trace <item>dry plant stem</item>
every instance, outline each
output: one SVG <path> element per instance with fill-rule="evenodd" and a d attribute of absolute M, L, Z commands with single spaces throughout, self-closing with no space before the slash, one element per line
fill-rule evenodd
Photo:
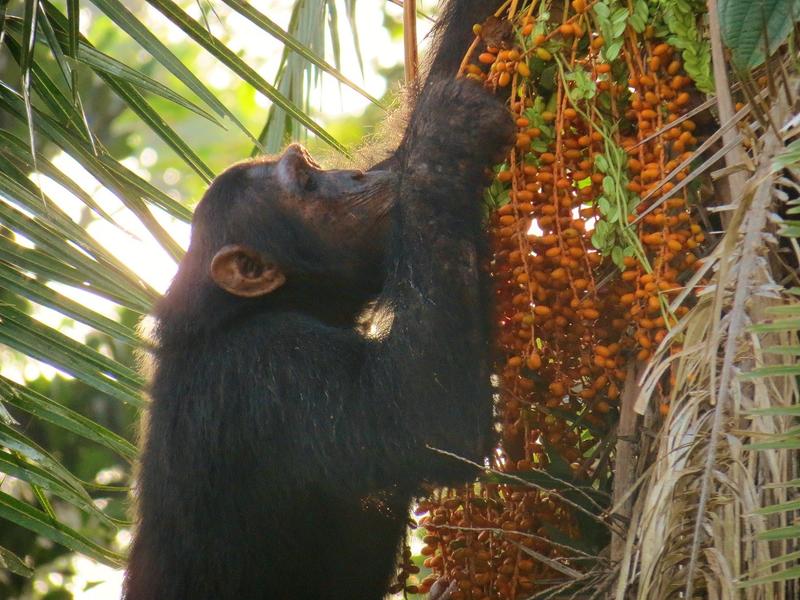
<path fill-rule="evenodd" d="M 416 0 L 405 0 L 403 3 L 404 44 L 405 66 L 405 77 L 406 85 L 411 85 L 416 80 L 418 71 L 418 56 L 416 26 Z"/>
<path fill-rule="evenodd" d="M 580 19 L 581 15 L 580 14 L 576 14 L 564 20 L 561 24 L 570 24 Z M 556 29 L 547 34 L 544 41 L 549 41 L 560 34 L 558 30 Z M 597 2 L 599 0 L 594 0 L 587 4 L 587 11 L 593 7 Z M 529 56 L 535 51 L 535 47 L 531 47 L 531 49 L 526 52 L 524 56 Z"/>
<path fill-rule="evenodd" d="M 517 192 L 520 185 L 517 179 L 520 175 L 520 171 L 517 167 L 517 158 L 516 149 L 511 149 L 509 164 L 513 171 L 513 175 L 511 193 L 511 197 L 514 208 L 514 212 L 518 219 L 518 223 L 522 223 L 519 207 L 519 203 Z M 517 234 L 518 247 L 523 256 L 529 255 L 531 250 L 527 242 L 526 231 L 518 231 Z M 530 324 L 531 334 L 531 341 L 529 347 L 529 352 L 535 352 L 535 320 Z M 512 86 L 513 93 L 512 100 L 513 102 L 518 90 L 516 73 Z M 520 108 L 519 115 L 514 116 L 522 116 L 524 109 L 524 96 L 519 97 Z M 530 280 L 531 275 L 527 260 L 523 264 L 526 274 Z M 528 292 L 531 305 L 535 304 L 532 291 L 528 287 Z M 524 174 L 522 177 L 524 184 Z"/>
<path fill-rule="evenodd" d="M 480 42 L 481 37 L 476 36 L 465 54 L 459 67 L 459 70 L 456 77 L 462 77 L 471 59 L 474 52 L 477 48 Z"/>
<path fill-rule="evenodd" d="M 518 186 L 517 177 L 520 171 L 516 168 L 517 162 L 516 151 L 512 148 L 510 156 L 510 164 L 514 172 L 514 179 L 512 180 L 511 199 L 514 207 L 515 215 L 520 218 L 519 203 L 517 193 Z M 526 232 L 518 232 L 517 235 L 518 246 L 522 254 L 527 256 L 530 252 L 525 235 Z M 528 352 L 535 352 L 535 321 L 532 321 L 530 326 L 531 332 L 531 340 Z M 532 306 L 535 303 L 532 290 L 528 286 L 528 295 Z M 525 274 L 530 278 L 531 276 L 527 261 L 523 263 Z"/>
<path fill-rule="evenodd" d="M 557 542 L 546 537 L 524 532 L 514 532 L 514 534 L 520 537 L 544 541 L 556 547 L 561 548 L 577 555 L 583 559 L 600 560 L 601 557 L 589 554 L 574 547 Z M 440 525 L 438 529 L 446 530 L 468 532 L 479 532 L 488 531 L 499 536 L 508 535 L 507 531 L 501 528 Z M 569 560 L 578 560 L 578 558 L 571 557 Z"/>
<path fill-rule="evenodd" d="M 710 490 L 723 421 L 730 403 L 729 398 L 737 348 L 746 323 L 746 305 L 751 293 L 751 281 L 757 266 L 757 250 L 760 245 L 771 199 L 771 184 L 768 177 L 770 165 L 766 164 L 754 177 L 752 181 L 762 181 L 752 193 L 752 205 L 747 212 L 747 222 L 735 293 L 729 319 L 718 386 L 712 383 L 711 390 L 718 389 L 719 393 L 715 399 L 712 427 L 708 444 L 708 451 L 701 486 L 686 578 L 685 597 L 692 598 L 699 551 L 704 534 L 705 513 L 709 498 Z M 716 293 L 715 310 L 721 314 L 725 290 L 719 285 Z M 764 147 L 764 154 L 771 155 L 777 151 L 777 144 L 781 141 L 769 135 L 770 147 Z M 719 280 L 724 282 L 723 272 L 729 268 L 724 259 L 729 253 L 723 252 L 723 261 L 720 268 Z M 717 364 L 717 347 L 711 346 L 709 350 L 713 366 Z M 709 340 L 713 343 L 719 340 L 722 333 L 719 329 Z M 729 245 L 735 244 L 735 236 L 730 236 Z M 744 202 L 749 194 L 745 193 L 741 197 Z M 737 221 L 730 226 L 740 226 Z M 714 323 L 719 323 L 721 319 L 715 319 Z M 738 214 L 743 214 L 741 206 Z"/>
<path fill-rule="evenodd" d="M 636 143 L 634 148 L 660 137 L 673 128 L 678 126 L 687 120 L 707 110 L 718 103 L 716 96 L 711 96 L 710 98 L 692 109 L 675 120 L 665 125 Z M 749 106 L 741 110 L 749 113 Z M 734 89 L 738 88 L 740 84 L 735 84 Z"/>
<path fill-rule="evenodd" d="M 681 171 L 690 165 L 695 158 L 702 155 L 705 151 L 716 143 L 724 133 L 732 129 L 745 113 L 746 107 L 737 113 L 736 118 L 729 121 L 707 139 L 693 151 L 692 156 L 684 160 L 677 166 L 656 186 L 645 195 L 641 201 L 646 202 L 655 196 L 657 192 L 663 188 L 664 184 L 670 181 Z M 741 143 L 741 135 L 737 132 L 733 132 L 734 140 L 730 145 L 726 144 L 722 149 L 713 155 L 713 160 L 706 161 L 703 168 L 697 168 L 692 171 L 699 174 L 713 164 L 737 145 Z M 644 211 L 636 217 L 632 224 L 636 224 L 665 201 L 665 197 L 655 201 Z M 692 179 L 679 182 L 670 192 L 676 194 L 687 186 Z"/>
<path fill-rule="evenodd" d="M 430 446 L 425 446 L 429 449 L 433 451 L 471 465 L 483 470 L 487 473 L 499 476 L 529 488 L 549 493 L 551 495 L 556 497 L 565 504 L 584 514 L 596 522 L 609 526 L 613 532 L 613 526 L 589 510 L 569 499 L 560 492 L 505 472 L 494 469 L 486 469 L 485 466 L 474 462 L 442 449 L 437 448 Z M 603 509 L 595 501 L 595 500 L 580 488 L 565 480 L 559 478 L 544 471 L 539 471 L 545 474 L 558 484 L 561 484 L 579 493 L 587 499 L 597 509 Z"/>
<path fill-rule="evenodd" d="M 714 80 L 720 123 L 728 123 L 736 113 L 730 91 L 727 69 L 721 37 L 717 0 L 707 0 Z M 746 179 L 744 172 L 736 172 L 730 174 L 720 185 L 723 197 L 723 204 L 729 204 L 734 197 L 733 190 L 742 190 Z M 744 163 L 744 151 L 740 145 L 736 144 L 732 151 L 725 155 L 725 162 L 728 167 Z M 736 138 L 737 132 L 733 130 L 728 130 L 723 135 L 723 144 L 729 144 Z M 730 217 L 729 213 L 722 213 L 723 224 L 727 224 Z"/>
<path fill-rule="evenodd" d="M 512 0 L 505 0 L 501 6 L 495 11 L 494 16 L 499 18 L 509 5 L 511 4 Z"/>
<path fill-rule="evenodd" d="M 633 362 L 629 366 L 621 399 L 620 412 L 620 418 L 617 428 L 615 474 L 612 503 L 617 509 L 615 514 L 623 518 L 625 531 L 621 534 L 614 532 L 612 536 L 611 549 L 611 562 L 620 562 L 624 555 L 627 536 L 627 528 L 631 515 L 633 503 L 633 497 L 624 498 L 634 483 L 636 475 L 637 449 L 635 444 L 638 416 L 634 408 L 636 400 L 640 392 L 639 376 L 641 372 L 639 365 Z"/>
<path fill-rule="evenodd" d="M 582 578 L 583 574 L 541 554 L 532 549 L 525 547 L 518 543 L 514 542 L 520 552 L 522 552 L 549 566 L 553 569 L 562 573 L 574 579 Z"/>

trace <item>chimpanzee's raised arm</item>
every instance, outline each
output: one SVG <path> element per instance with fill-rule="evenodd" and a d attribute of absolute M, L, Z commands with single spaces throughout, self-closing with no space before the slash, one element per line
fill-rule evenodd
<path fill-rule="evenodd" d="M 441 483 L 465 478 L 459 463 L 424 449 L 426 444 L 480 461 L 492 447 L 492 408 L 489 375 L 489 338 L 487 294 L 479 267 L 483 256 L 481 209 L 487 168 L 512 138 L 513 122 L 503 103 L 471 81 L 450 79 L 431 83 L 424 88 L 398 153 L 399 177 L 390 266 L 382 299 L 395 312 L 391 333 L 375 350 L 367 354 L 366 375 L 374 379 L 361 389 L 394 389 L 397 413 L 398 430 L 404 432 L 397 442 L 408 447 L 395 449 L 394 456 L 408 460 L 409 478 L 426 478 Z"/>
<path fill-rule="evenodd" d="M 474 37 L 473 25 L 481 23 L 488 17 L 493 14 L 500 4 L 500 0 L 462 0 L 446 2 L 439 20 L 432 33 L 433 37 L 430 54 L 433 58 L 431 62 L 428 77 L 430 81 L 455 77 L 463 57 Z"/>
<path fill-rule="evenodd" d="M 420 93 L 421 90 L 435 82 L 454 79 L 466 52 L 474 38 L 473 26 L 477 23 L 483 23 L 485 19 L 494 13 L 500 4 L 500 0 L 441 0 L 441 13 L 431 33 L 431 40 L 426 68 L 422 69 L 421 77 L 410 91 Z M 398 169 L 398 155 L 394 154 L 374 164 L 372 170 Z M 414 93 L 407 97 L 414 111 L 419 110 L 419 102 L 414 102 Z"/>

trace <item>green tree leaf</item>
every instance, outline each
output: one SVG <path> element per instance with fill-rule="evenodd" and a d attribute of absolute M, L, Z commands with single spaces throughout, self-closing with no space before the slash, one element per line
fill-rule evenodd
<path fill-rule="evenodd" d="M 719 5 L 720 25 L 724 42 L 732 50 L 732 59 L 735 66 L 748 70 L 760 65 L 786 40 L 795 22 L 800 16 L 800 0 L 760 0 L 756 2 L 749 0 L 720 0 Z"/>

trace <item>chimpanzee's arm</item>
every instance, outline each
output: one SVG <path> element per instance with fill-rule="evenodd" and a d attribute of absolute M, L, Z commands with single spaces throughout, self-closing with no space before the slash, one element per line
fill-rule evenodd
<path fill-rule="evenodd" d="M 463 57 L 474 38 L 473 25 L 482 23 L 486 18 L 493 14 L 500 4 L 500 0 L 453 0 L 446 3 L 439 20 L 433 31 L 433 40 L 430 54 L 434 57 L 430 67 L 429 76 L 430 81 L 455 77 Z"/>
<path fill-rule="evenodd" d="M 423 69 L 424 80 L 417 81 L 417 92 L 437 81 L 448 80 L 456 78 L 462 60 L 474 38 L 473 26 L 484 22 L 486 18 L 492 16 L 501 3 L 501 0 L 442 0 L 441 13 L 430 35 L 432 39 L 428 55 L 432 57 L 427 69 Z M 373 169 L 397 168 L 398 155 L 396 153 L 374 165 Z"/>
<path fill-rule="evenodd" d="M 398 445 L 389 455 L 408 461 L 409 476 L 426 477 L 440 482 L 464 477 L 457 460 L 443 458 L 423 448 L 427 444 L 479 461 L 491 447 L 491 393 L 489 379 L 489 312 L 479 264 L 482 253 L 482 195 L 486 180 L 485 170 L 510 141 L 514 125 L 504 105 L 473 82 L 449 80 L 429 83 L 421 95 L 397 157 L 399 176 L 390 268 L 382 300 L 393 309 L 394 317 L 390 335 L 366 356 L 366 375 L 373 379 L 367 389 L 392 391 L 392 395 L 376 394 L 376 402 L 387 395 L 394 405 L 384 407 L 394 415 L 397 437 L 385 442 Z"/>

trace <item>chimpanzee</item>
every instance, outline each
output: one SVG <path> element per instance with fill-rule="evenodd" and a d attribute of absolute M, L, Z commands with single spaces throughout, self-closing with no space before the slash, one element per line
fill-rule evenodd
<path fill-rule="evenodd" d="M 392 156 L 368 171 L 322 170 L 299 145 L 291 145 L 279 159 L 261 158 L 232 166 L 214 181 L 195 211 L 190 247 L 169 290 L 155 309 L 154 372 L 137 490 L 139 519 L 125 583 L 125 600 L 377 600 L 386 594 L 411 501 L 423 483 L 452 484 L 475 477 L 474 469 L 432 447 L 481 463 L 493 447 L 492 396 L 489 373 L 489 296 L 480 264 L 485 257 L 480 207 L 488 168 L 511 142 L 514 125 L 503 103 L 472 82 L 454 78 L 471 37 L 471 26 L 493 12 L 497 0 L 451 0 L 444 8 L 428 76 L 419 89 L 403 140 Z M 391 322 L 381 334 L 365 334 L 358 318 L 370 302 L 389 314 Z"/>

